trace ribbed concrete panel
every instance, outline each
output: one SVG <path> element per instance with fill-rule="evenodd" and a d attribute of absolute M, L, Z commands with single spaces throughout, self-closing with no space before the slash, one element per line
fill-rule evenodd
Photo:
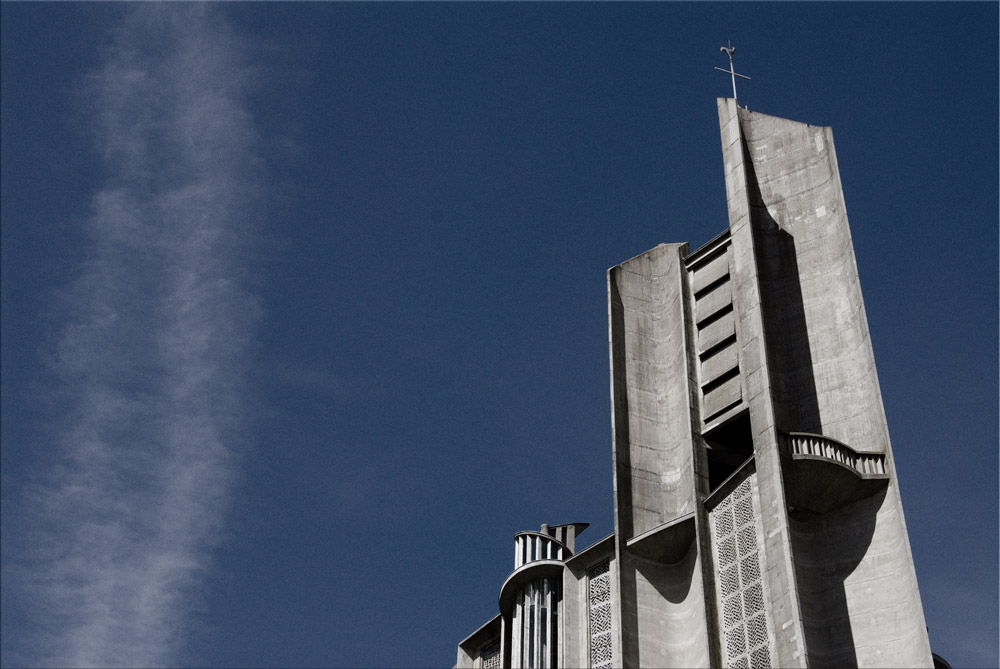
<path fill-rule="evenodd" d="M 738 375 L 726 381 L 721 385 L 705 393 L 703 403 L 703 414 L 707 422 L 713 417 L 742 399 L 741 385 L 741 380 Z"/>
<path fill-rule="evenodd" d="M 729 254 L 728 248 L 719 253 L 714 253 L 711 258 L 699 264 L 696 268 L 692 270 L 692 293 L 697 295 L 708 286 L 716 282 L 729 273 Z"/>
<path fill-rule="evenodd" d="M 698 341 L 697 348 L 699 354 L 704 352 L 714 347 L 726 339 L 735 334 L 735 321 L 733 313 L 729 312 L 718 319 L 708 324 L 698 331 Z"/>
<path fill-rule="evenodd" d="M 736 345 L 731 345 L 723 348 L 713 355 L 703 360 L 701 364 L 701 381 L 703 385 L 712 383 L 720 377 L 738 368 L 738 353 Z"/>
<path fill-rule="evenodd" d="M 713 289 L 697 299 L 695 307 L 696 323 L 702 323 L 707 319 L 717 314 L 722 310 L 732 306 L 732 298 L 731 287 L 728 281 L 724 281 L 720 284 L 716 285 Z"/>

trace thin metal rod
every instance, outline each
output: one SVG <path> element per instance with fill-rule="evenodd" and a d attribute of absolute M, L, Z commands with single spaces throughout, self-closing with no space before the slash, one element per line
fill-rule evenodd
<path fill-rule="evenodd" d="M 727 54 L 729 58 L 730 64 L 730 71 L 732 82 L 733 91 L 734 97 L 734 101 L 737 100 L 736 86 L 735 81 L 735 70 L 733 62 L 732 53 L 731 49 Z"/>
<path fill-rule="evenodd" d="M 724 69 L 725 68 L 714 67 L 715 70 L 729 74 L 733 74 L 737 77 L 739 77 L 750 80 L 752 78 L 751 77 L 737 73 L 733 73 L 728 70 Z"/>

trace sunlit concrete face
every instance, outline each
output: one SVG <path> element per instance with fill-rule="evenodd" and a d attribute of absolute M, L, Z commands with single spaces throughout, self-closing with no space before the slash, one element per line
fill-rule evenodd
<path fill-rule="evenodd" d="M 500 614 L 459 645 L 458 667 L 634 666 L 933 667 L 896 478 L 831 130 L 752 112 L 722 98 L 718 102 L 729 220 L 727 230 L 693 253 L 686 244 L 662 244 L 608 271 L 616 533 L 575 554 L 573 542 L 581 526 L 559 526 L 517 535 L 515 569 L 501 589 Z"/>

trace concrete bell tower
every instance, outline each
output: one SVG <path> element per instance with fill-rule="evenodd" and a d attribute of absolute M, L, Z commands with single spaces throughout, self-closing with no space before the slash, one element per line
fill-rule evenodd
<path fill-rule="evenodd" d="M 609 270 L 615 501 L 621 661 L 624 666 L 863 667 L 933 666 L 905 524 L 841 185 L 831 130 L 740 109 L 733 99 L 718 99 L 729 218 L 729 229 L 693 253 L 686 244 L 664 244 Z"/>
<path fill-rule="evenodd" d="M 727 230 L 694 252 L 685 244 L 663 244 L 608 270 L 615 533 L 579 551 L 574 540 L 585 524 L 561 525 L 515 535 L 515 568 L 501 586 L 498 614 L 459 644 L 456 666 L 474 669 L 578 667 L 934 667 L 904 519 L 831 130 L 748 111 L 731 99 L 718 99 L 729 220 Z"/>

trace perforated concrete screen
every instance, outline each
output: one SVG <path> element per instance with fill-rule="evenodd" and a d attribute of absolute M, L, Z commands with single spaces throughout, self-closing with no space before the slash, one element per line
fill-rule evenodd
<path fill-rule="evenodd" d="M 717 572 L 717 593 L 719 617 L 727 666 L 742 669 L 771 666 L 769 625 L 764 605 L 765 600 L 761 572 L 760 530 L 757 521 L 753 476 L 749 476 L 732 491 L 710 514 L 713 550 Z"/>
<path fill-rule="evenodd" d="M 482 654 L 482 665 L 483 669 L 501 669 L 502 665 L 501 645 L 499 641 L 498 641 L 485 648 Z"/>
<path fill-rule="evenodd" d="M 589 605 L 590 657 L 590 666 L 596 669 L 610 668 L 612 663 L 611 591 L 609 561 L 605 561 L 588 572 Z"/>

